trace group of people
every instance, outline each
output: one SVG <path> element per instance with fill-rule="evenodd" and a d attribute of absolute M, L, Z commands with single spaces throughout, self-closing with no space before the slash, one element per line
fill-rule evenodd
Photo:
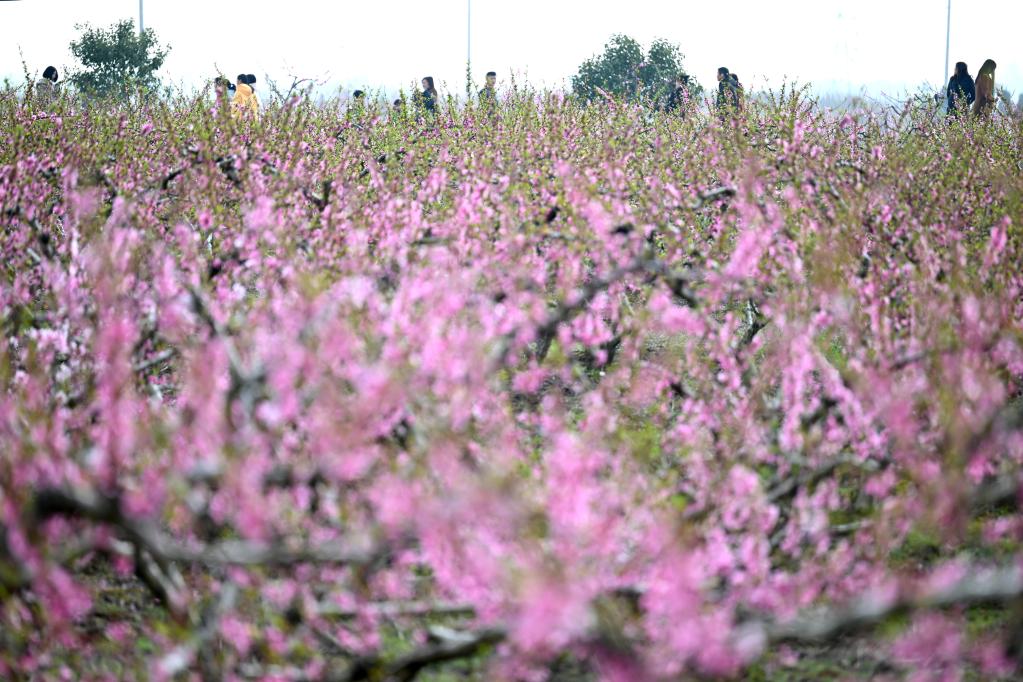
<path fill-rule="evenodd" d="M 988 117 L 996 105 L 994 76 L 996 67 L 994 60 L 988 59 L 983 64 L 975 80 L 971 75 L 965 62 L 957 62 L 946 90 L 946 115 L 955 118 L 970 112 L 977 117 Z M 217 98 L 230 104 L 232 114 L 239 116 L 258 116 L 260 102 L 255 90 L 256 78 L 253 74 L 238 74 L 235 84 L 221 76 L 213 80 Z M 738 76 L 726 67 L 720 67 L 717 71 L 718 85 L 716 107 L 721 117 L 744 109 L 744 90 Z M 676 78 L 665 105 L 666 111 L 684 113 L 689 101 L 690 82 L 688 76 L 681 75 Z M 45 106 L 57 97 L 58 70 L 48 65 L 35 85 L 35 98 Z M 436 114 L 439 97 L 432 75 L 421 80 L 422 90 L 416 92 L 414 100 L 419 109 L 428 114 Z M 490 70 L 486 75 L 485 85 L 478 93 L 479 104 L 492 111 L 497 105 L 496 72 Z M 357 105 L 363 105 L 366 92 L 355 89 L 351 100 Z M 397 113 L 404 111 L 404 99 L 395 99 L 392 105 Z"/>
<path fill-rule="evenodd" d="M 432 76 L 424 76 L 421 81 L 422 90 L 416 93 L 414 97 L 414 102 L 424 112 L 430 114 L 436 113 L 439 100 L 439 95 Z M 495 71 L 486 72 L 484 87 L 478 91 L 479 104 L 487 109 L 493 110 L 497 103 L 496 83 L 497 75 Z M 393 109 L 397 112 L 403 112 L 405 105 L 405 101 L 400 98 L 393 100 Z M 358 96 L 362 91 L 356 91 L 353 96 Z"/>
<path fill-rule="evenodd" d="M 214 78 L 214 88 L 218 99 L 229 103 L 233 114 L 237 116 L 258 116 L 260 103 L 254 87 L 257 78 L 252 74 L 238 74 L 235 84 L 223 77 Z M 439 95 L 432 76 L 426 76 L 421 80 L 422 90 L 415 93 L 414 102 L 424 112 L 430 114 L 436 113 L 439 101 Z M 485 86 L 478 93 L 480 104 L 488 108 L 495 107 L 497 103 L 496 84 L 497 72 L 491 71 L 486 74 Z M 366 93 L 362 90 L 355 90 L 352 94 L 352 104 L 357 107 L 364 106 Z M 404 111 L 404 100 L 399 98 L 393 101 L 393 107 L 396 112 Z"/>
<path fill-rule="evenodd" d="M 259 111 L 259 98 L 255 91 L 256 77 L 252 74 L 239 74 L 236 79 L 236 83 L 231 83 L 227 78 L 221 77 L 214 78 L 214 91 L 219 101 L 229 103 L 233 115 L 240 116 L 257 116 Z"/>
<path fill-rule="evenodd" d="M 726 67 L 721 66 L 717 69 L 718 92 L 715 104 L 721 116 L 729 111 L 740 112 L 744 107 L 744 90 L 737 74 L 733 73 Z"/>
<path fill-rule="evenodd" d="M 720 67 L 717 71 L 718 88 L 715 105 L 720 117 L 724 118 L 731 114 L 740 112 L 744 109 L 745 95 L 743 87 L 737 74 L 733 73 L 726 67 Z M 681 74 L 674 79 L 671 90 L 664 104 L 664 111 L 685 115 L 690 100 L 690 90 L 691 83 L 688 76 Z"/>
<path fill-rule="evenodd" d="M 975 117 L 986 117 L 990 115 L 996 105 L 994 76 L 997 63 L 988 58 L 983 64 L 975 80 L 969 73 L 968 67 L 965 62 L 956 62 L 955 69 L 946 90 L 946 115 L 953 118 L 957 118 L 971 111 Z"/>

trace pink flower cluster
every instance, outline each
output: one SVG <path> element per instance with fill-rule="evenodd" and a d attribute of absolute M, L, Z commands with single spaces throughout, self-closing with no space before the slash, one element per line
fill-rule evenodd
<path fill-rule="evenodd" d="M 259 122 L 234 122 L 196 102 L 61 112 L 60 125 L 0 96 L 0 328 L 0 675 L 112 677 L 138 655 L 136 638 L 152 641 L 142 672 L 215 669 L 222 674 L 317 679 L 338 666 L 393 650 L 396 630 L 407 647 L 426 646 L 426 624 L 501 633 L 487 664 L 493 678 L 543 679 L 551 662 L 566 655 L 606 679 L 673 679 L 688 672 L 724 678 L 769 658 L 780 644 L 813 640 L 813 615 L 866 601 L 927 611 L 979 566 L 937 583 L 928 578 L 948 561 L 980 556 L 986 568 L 1019 567 L 1023 285 L 1017 127 L 1000 123 L 973 128 L 891 120 L 865 112 L 840 118 L 797 99 L 751 104 L 741 123 L 653 114 L 636 105 L 581 107 L 561 97 L 524 94 L 492 118 L 463 114 L 419 124 L 298 103 L 268 110 Z M 953 679 L 971 660 L 992 674 L 1010 674 L 1014 664 L 990 637 L 971 637 L 959 613 L 921 613 L 897 639 L 890 660 L 920 679 Z M 102 601 L 117 580 L 134 581 L 148 605 L 141 615 L 110 616 Z M 105 636 L 89 626 L 99 612 L 118 622 Z M 933 554 L 913 554 L 925 535 Z"/>

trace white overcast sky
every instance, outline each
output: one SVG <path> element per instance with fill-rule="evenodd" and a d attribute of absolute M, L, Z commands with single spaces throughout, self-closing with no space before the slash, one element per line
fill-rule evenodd
<path fill-rule="evenodd" d="M 681 45 L 686 69 L 706 86 L 713 86 L 716 67 L 724 64 L 740 75 L 748 89 L 779 85 L 785 78 L 813 85 L 818 92 L 894 94 L 948 81 L 944 72 L 946 0 L 672 0 L 473 0 L 472 5 L 472 64 L 476 80 L 493 68 L 504 81 L 513 72 L 539 86 L 564 87 L 582 60 L 598 52 L 613 32 L 629 34 L 645 44 L 659 36 Z M 466 53 L 467 0 L 145 0 L 144 20 L 172 49 L 162 71 L 164 78 L 186 87 L 198 86 L 219 70 L 232 78 L 241 71 L 290 82 L 289 74 L 325 79 L 328 87 L 396 90 L 431 74 L 444 91 L 463 91 Z M 138 19 L 139 0 L 0 0 L 0 78 L 21 79 L 20 48 L 34 76 L 50 63 L 64 71 L 74 62 L 67 47 L 79 22 L 106 25 L 123 18 Z M 952 1 L 951 62 L 966 60 L 973 75 L 986 57 L 999 63 L 995 81 L 1016 94 L 1023 91 L 1023 0 Z"/>

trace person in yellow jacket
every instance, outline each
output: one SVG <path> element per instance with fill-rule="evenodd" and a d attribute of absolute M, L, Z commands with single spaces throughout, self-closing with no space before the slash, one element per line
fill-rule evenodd
<path fill-rule="evenodd" d="M 256 81 L 255 76 L 251 74 L 238 74 L 237 81 L 236 91 L 231 103 L 233 113 L 236 117 L 243 116 L 257 117 L 259 110 L 259 101 L 257 96 L 253 87 Z"/>

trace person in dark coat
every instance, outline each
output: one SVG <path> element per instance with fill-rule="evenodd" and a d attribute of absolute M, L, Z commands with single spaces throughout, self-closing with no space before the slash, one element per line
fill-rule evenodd
<path fill-rule="evenodd" d="M 356 89 L 352 93 L 348 109 L 349 112 L 360 112 L 365 111 L 366 105 L 366 93 L 360 89 Z"/>
<path fill-rule="evenodd" d="M 438 95 L 434 84 L 434 80 L 432 76 L 427 76 L 422 79 L 422 83 L 423 91 L 420 96 L 420 101 L 422 106 L 425 111 L 431 114 L 436 113 Z"/>
<path fill-rule="evenodd" d="M 949 82 L 946 93 L 947 109 L 947 115 L 951 117 L 958 117 L 960 113 L 966 112 L 976 99 L 975 83 L 965 62 L 956 62 L 955 71 Z"/>
<path fill-rule="evenodd" d="M 480 105 L 485 108 L 491 110 L 495 108 L 497 103 L 496 90 L 496 72 L 491 71 L 486 74 L 486 81 L 484 87 L 480 90 L 478 94 Z"/>
<path fill-rule="evenodd" d="M 687 107 L 689 99 L 689 87 L 688 76 L 680 75 L 675 78 L 672 89 L 665 106 L 665 111 L 685 117 Z"/>
<path fill-rule="evenodd" d="M 738 92 L 735 84 L 732 79 L 729 69 L 725 67 L 720 67 L 717 72 L 718 90 L 716 105 L 719 115 L 722 120 L 728 115 L 732 115 L 739 110 L 739 103 Z"/>
<path fill-rule="evenodd" d="M 390 112 L 389 121 L 393 123 L 403 122 L 407 121 L 406 104 L 404 97 L 399 97 L 393 101 Z"/>
<path fill-rule="evenodd" d="M 739 79 L 738 75 L 733 72 L 729 74 L 732 90 L 733 103 L 737 112 L 742 112 L 744 109 L 745 100 L 744 95 L 744 89 Z"/>
<path fill-rule="evenodd" d="M 723 109 L 727 101 L 726 86 L 729 81 L 729 71 L 727 67 L 720 67 L 717 71 L 718 91 L 716 101 L 716 106 L 719 110 Z"/>

